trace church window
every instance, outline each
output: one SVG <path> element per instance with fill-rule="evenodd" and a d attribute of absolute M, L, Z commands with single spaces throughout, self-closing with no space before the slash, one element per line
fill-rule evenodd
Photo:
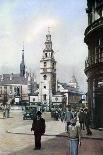
<path fill-rule="evenodd" d="M 44 78 L 45 81 L 47 78 L 47 76 L 46 75 L 43 76 Z"/>
<path fill-rule="evenodd" d="M 44 67 L 48 66 L 47 65 L 47 62 L 44 62 Z"/>
<path fill-rule="evenodd" d="M 45 57 L 47 58 L 47 53 L 45 53 Z"/>
<path fill-rule="evenodd" d="M 46 89 L 46 86 L 43 87 Z"/>
<path fill-rule="evenodd" d="M 54 70 L 54 64 L 53 62 L 52 67 Z"/>

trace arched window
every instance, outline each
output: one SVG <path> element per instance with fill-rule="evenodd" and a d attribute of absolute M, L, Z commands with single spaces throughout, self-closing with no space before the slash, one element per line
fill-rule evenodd
<path fill-rule="evenodd" d="M 48 66 L 47 65 L 47 62 L 44 62 L 44 67 Z"/>
<path fill-rule="evenodd" d="M 46 98 L 46 94 L 43 95 L 43 99 L 45 102 Z"/>
<path fill-rule="evenodd" d="M 42 76 L 44 77 L 44 81 L 45 80 L 47 79 L 47 75 Z"/>
<path fill-rule="evenodd" d="M 54 63 L 52 63 L 52 67 L 54 70 Z"/>
<path fill-rule="evenodd" d="M 45 53 L 45 57 L 47 58 L 47 53 Z"/>

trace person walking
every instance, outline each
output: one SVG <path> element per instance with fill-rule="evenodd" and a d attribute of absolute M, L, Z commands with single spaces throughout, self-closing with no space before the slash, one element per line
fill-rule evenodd
<path fill-rule="evenodd" d="M 92 135 L 92 131 L 90 129 L 90 111 L 89 113 L 88 108 L 86 108 L 84 109 L 85 113 L 85 124 L 87 132 L 86 136 L 87 135 Z"/>
<path fill-rule="evenodd" d="M 3 114 L 3 118 L 7 117 L 5 115 L 5 105 L 2 105 Z"/>
<path fill-rule="evenodd" d="M 81 129 L 82 131 L 82 129 L 85 130 L 84 125 L 85 127 L 85 114 L 82 108 L 81 108 L 79 113 L 78 116 Z"/>
<path fill-rule="evenodd" d="M 78 119 L 75 118 L 71 119 L 70 123 L 72 124 L 68 126 L 68 133 L 69 143 L 69 147 L 70 155 L 78 155 L 78 144 L 81 145 L 81 129 L 79 125 L 76 125 L 77 120 Z"/>
<path fill-rule="evenodd" d="M 7 104 L 6 108 L 7 114 L 7 118 L 11 117 L 10 116 L 10 104 Z"/>
<path fill-rule="evenodd" d="M 66 111 L 65 115 L 66 127 L 66 131 L 68 131 L 68 126 L 70 125 L 70 121 L 73 117 L 73 115 L 71 111 L 71 109 L 70 109 Z"/>
<path fill-rule="evenodd" d="M 34 117 L 32 125 L 31 131 L 34 131 L 35 143 L 35 148 L 34 149 L 36 150 L 40 150 L 41 148 L 41 137 L 45 132 L 45 118 L 44 120 L 41 116 L 42 114 L 39 110 L 36 114 L 36 117 Z"/>

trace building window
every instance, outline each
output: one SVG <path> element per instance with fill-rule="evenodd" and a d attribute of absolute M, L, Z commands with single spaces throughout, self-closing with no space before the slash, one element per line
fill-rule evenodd
<path fill-rule="evenodd" d="M 16 87 L 14 87 L 14 93 L 16 93 Z"/>
<path fill-rule="evenodd" d="M 0 87 L 0 94 L 2 94 L 2 87 Z"/>
<path fill-rule="evenodd" d="M 55 100 L 58 101 L 58 98 L 56 96 Z"/>
<path fill-rule="evenodd" d="M 43 87 L 46 89 L 46 86 Z"/>
<path fill-rule="evenodd" d="M 12 94 L 12 86 L 10 86 L 10 94 Z"/>
<path fill-rule="evenodd" d="M 46 98 L 46 94 L 43 95 L 43 99 L 45 102 Z"/>
<path fill-rule="evenodd" d="M 33 98 L 33 103 L 35 100 L 35 98 Z"/>
<path fill-rule="evenodd" d="M 44 78 L 45 81 L 47 78 L 47 76 L 46 75 L 43 76 Z"/>
<path fill-rule="evenodd" d="M 4 93 L 7 93 L 7 86 L 4 86 Z"/>

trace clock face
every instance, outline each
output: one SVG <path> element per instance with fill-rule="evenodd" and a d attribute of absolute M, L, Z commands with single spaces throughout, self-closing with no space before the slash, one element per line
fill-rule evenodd
<path fill-rule="evenodd" d="M 46 44 L 46 49 L 51 49 L 51 45 L 50 44 Z"/>

